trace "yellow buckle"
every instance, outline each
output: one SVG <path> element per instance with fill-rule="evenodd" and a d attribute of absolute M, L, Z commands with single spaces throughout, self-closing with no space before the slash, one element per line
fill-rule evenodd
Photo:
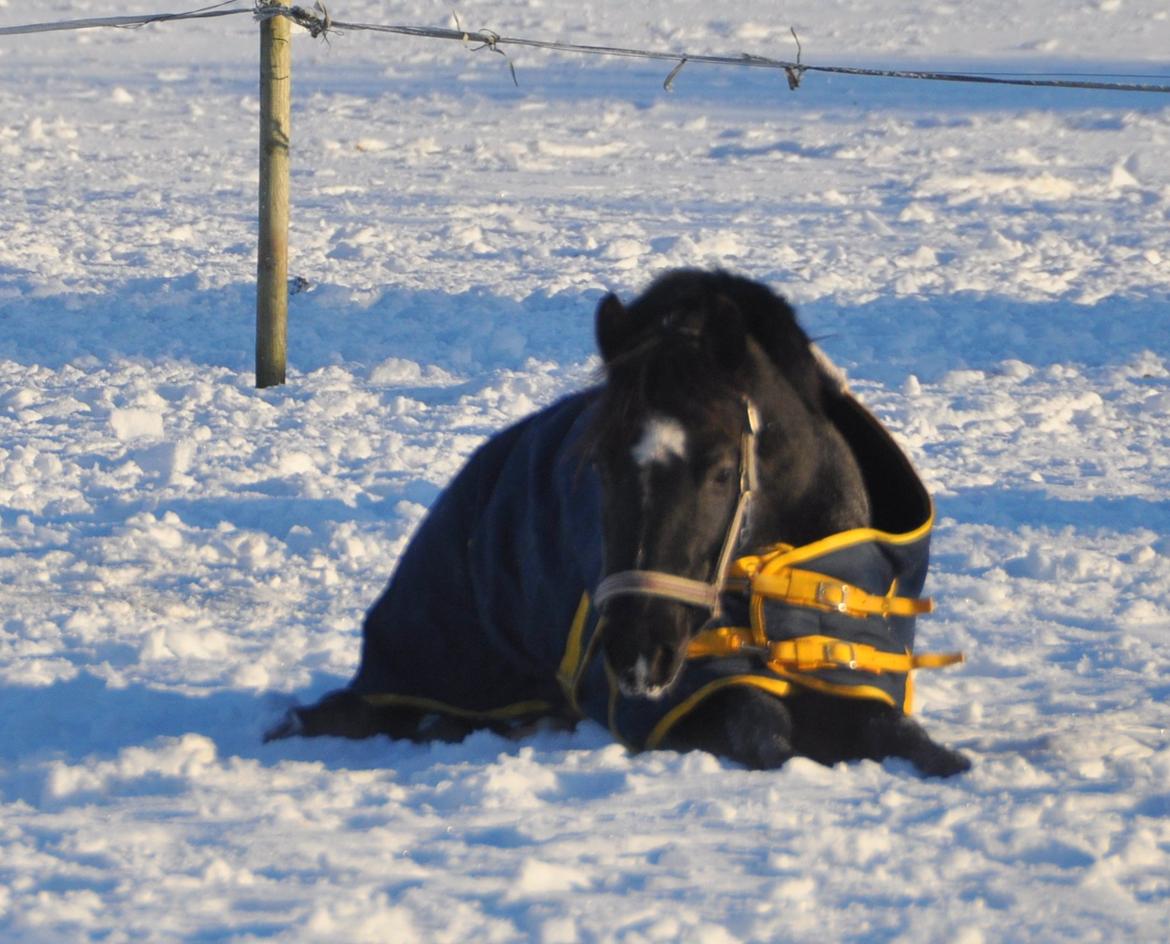
<path fill-rule="evenodd" d="M 818 604 L 841 613 L 848 613 L 848 604 L 849 588 L 846 584 L 824 581 L 818 581 L 815 593 L 815 599 Z M 830 596 L 830 591 L 835 591 L 835 599 Z"/>
<path fill-rule="evenodd" d="M 856 669 L 858 664 L 856 650 L 852 644 L 842 642 L 824 643 L 823 650 L 823 661 L 835 663 L 849 669 Z"/>
<path fill-rule="evenodd" d="M 855 670 L 858 666 L 857 653 L 853 644 L 840 641 L 825 642 L 812 639 L 797 639 L 794 652 L 797 671 L 808 671 L 828 667 L 841 667 Z"/>

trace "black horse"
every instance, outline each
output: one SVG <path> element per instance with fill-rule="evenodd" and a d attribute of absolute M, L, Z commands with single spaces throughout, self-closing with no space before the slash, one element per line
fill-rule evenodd
<path fill-rule="evenodd" d="M 798 753 L 826 764 L 858 759 L 906 758 L 925 775 L 948 776 L 968 769 L 967 758 L 934 742 L 908 715 L 912 670 L 951 663 L 953 657 L 913 654 L 914 618 L 930 606 L 920 599 L 934 510 L 908 460 L 817 353 L 785 302 L 762 285 L 726 273 L 682 270 L 664 275 L 628 307 L 610 294 L 599 305 L 595 330 L 606 371 L 603 385 L 566 398 L 504 431 L 480 448 L 435 504 L 364 623 L 361 666 L 348 687 L 291 713 L 267 736 L 318 735 L 458 738 L 476 726 L 510 730 L 531 719 L 593 717 L 633 748 L 703 749 L 753 768 L 776 768 Z"/>

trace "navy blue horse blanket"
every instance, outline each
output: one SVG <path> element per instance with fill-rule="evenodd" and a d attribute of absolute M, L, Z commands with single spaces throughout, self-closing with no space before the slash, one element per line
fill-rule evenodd
<path fill-rule="evenodd" d="M 584 595 L 601 579 L 600 486 L 580 447 L 596 392 L 588 391 L 563 400 L 503 431 L 481 446 L 435 502 L 399 562 L 390 583 L 364 620 L 361 665 L 350 687 L 368 700 L 430 708 L 485 720 L 571 712 L 569 701 L 558 680 L 568 635 Z"/>

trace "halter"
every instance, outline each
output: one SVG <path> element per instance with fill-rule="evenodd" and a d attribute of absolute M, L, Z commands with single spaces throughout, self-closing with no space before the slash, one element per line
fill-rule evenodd
<path fill-rule="evenodd" d="M 760 428 L 759 411 L 750 399 L 744 399 L 748 423 L 741 437 L 738 499 L 719 556 L 713 579 L 707 582 L 653 570 L 626 570 L 613 573 L 600 582 L 594 596 L 594 604 L 599 610 L 610 600 L 618 596 L 635 595 L 665 599 L 707 609 L 715 619 L 722 614 L 721 598 L 727 584 L 727 577 L 753 495 L 758 488 L 757 455 L 757 441 Z"/>

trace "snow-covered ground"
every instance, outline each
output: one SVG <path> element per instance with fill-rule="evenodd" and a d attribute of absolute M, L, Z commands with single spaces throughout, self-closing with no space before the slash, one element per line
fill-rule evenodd
<path fill-rule="evenodd" d="M 810 76 L 792 93 L 780 73 L 689 65 L 664 92 L 670 65 L 510 51 L 521 85 L 491 51 L 366 33 L 294 41 L 293 271 L 312 286 L 290 300 L 290 384 L 260 393 L 251 386 L 257 118 L 256 27 L 245 17 L 133 29 L 0 38 L 0 939 L 7 941 L 816 941 L 1166 941 L 1170 924 L 1170 96 L 993 88 Z M 919 628 L 924 648 L 964 648 L 967 665 L 919 677 L 919 713 L 933 734 L 971 754 L 973 772 L 949 782 L 918 781 L 902 763 L 748 773 L 702 754 L 629 756 L 595 724 L 514 742 L 481 733 L 460 745 L 259 741 L 285 707 L 343 683 L 357 664 L 359 624 L 425 509 L 471 449 L 493 430 L 593 378 L 592 312 L 604 289 L 629 295 L 674 265 L 722 265 L 777 286 L 911 452 L 937 497 L 940 517 L 930 589 L 940 609 Z M 792 56 L 795 26 L 808 62 L 1169 76 L 1170 20 L 1162 0 L 968 0 L 620 3 L 615 0 L 481 0 L 458 7 L 463 24 L 515 35 L 703 52 Z M 0 1 L 0 23 L 186 9 L 184 2 Z M 337 1 L 340 20 L 449 25 L 449 3 Z"/>

